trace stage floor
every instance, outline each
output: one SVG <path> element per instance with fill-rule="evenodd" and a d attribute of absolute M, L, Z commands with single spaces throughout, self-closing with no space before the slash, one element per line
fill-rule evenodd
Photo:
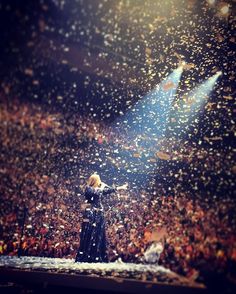
<path fill-rule="evenodd" d="M 125 263 L 121 262 L 103 263 L 75 263 L 74 260 L 62 258 L 27 257 L 20 257 L 0 256 L 0 273 L 7 272 L 9 276 L 13 274 L 18 275 L 34 274 L 31 278 L 35 277 L 38 281 L 41 273 L 41 280 L 46 279 L 48 284 L 52 275 L 54 276 L 54 282 L 56 281 L 55 277 L 58 277 L 57 285 L 61 284 L 65 275 L 64 283 L 71 283 L 76 287 L 76 280 L 81 287 L 81 281 L 85 281 L 85 278 L 88 278 L 86 283 L 90 284 L 90 278 L 97 278 L 112 282 L 121 286 L 122 283 L 133 282 L 137 285 L 142 283 L 142 288 L 148 289 L 152 288 L 156 285 L 180 286 L 182 289 L 189 288 L 201 290 L 205 289 L 204 285 L 191 281 L 161 266 L 156 265 Z M 42 278 L 42 274 L 44 274 L 44 278 Z"/>

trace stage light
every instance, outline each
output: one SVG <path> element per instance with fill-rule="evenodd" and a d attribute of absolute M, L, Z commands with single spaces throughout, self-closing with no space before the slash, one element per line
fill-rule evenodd
<path fill-rule="evenodd" d="M 181 68 L 181 67 L 184 68 L 185 67 L 187 63 L 185 61 L 181 60 L 180 59 L 178 67 Z"/>
<path fill-rule="evenodd" d="M 179 66 L 169 75 L 155 87 L 129 110 L 124 115 L 119 117 L 114 123 L 119 130 L 123 126 L 126 130 L 128 135 L 133 138 L 133 144 L 137 154 L 136 155 L 132 155 L 133 150 L 129 151 L 130 153 L 129 157 L 132 164 L 132 169 L 133 171 L 135 166 L 135 173 L 137 174 L 144 171 L 147 173 L 147 176 L 155 170 L 157 160 L 155 151 L 144 152 L 143 150 L 153 150 L 153 146 L 158 140 L 166 135 L 167 125 L 169 118 L 169 114 L 183 70 L 183 66 Z M 124 157 L 125 158 L 127 151 L 119 153 L 121 163 Z"/>
<path fill-rule="evenodd" d="M 217 71 L 215 74 L 183 97 L 177 102 L 177 108 L 171 112 L 171 117 L 170 122 L 169 129 L 173 131 L 175 135 L 181 136 L 191 129 L 197 120 L 198 121 L 199 112 L 207 102 L 210 94 L 214 87 L 219 77 L 223 74 L 222 71 Z"/>
<path fill-rule="evenodd" d="M 164 135 L 166 128 L 166 124 L 168 120 L 169 113 L 179 82 L 181 75 L 183 71 L 183 66 L 180 66 L 176 69 L 159 84 L 151 91 L 146 95 L 128 112 L 121 118 L 117 121 L 122 123 L 126 122 L 126 128 L 139 134 L 155 137 L 159 136 Z"/>
<path fill-rule="evenodd" d="M 209 86 L 210 84 L 210 87 L 212 83 L 214 83 L 214 85 L 217 80 L 223 73 L 222 71 L 217 71 L 213 76 L 208 79 L 208 81 L 206 81 L 203 85 L 205 84 L 205 86 Z"/>
<path fill-rule="evenodd" d="M 196 66 L 192 63 L 188 63 L 185 61 L 180 61 L 179 63 L 179 67 L 183 69 L 184 70 L 189 70 L 195 67 Z"/>

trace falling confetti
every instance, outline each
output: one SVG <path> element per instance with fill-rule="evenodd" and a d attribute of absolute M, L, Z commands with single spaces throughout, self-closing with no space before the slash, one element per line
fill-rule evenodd
<path fill-rule="evenodd" d="M 73 259 L 79 246 L 79 234 L 81 229 L 82 213 L 86 206 L 83 195 L 87 178 L 94 172 L 98 172 L 107 184 L 115 186 L 128 181 L 129 190 L 104 199 L 109 261 L 143 263 L 144 253 L 153 242 L 166 239 L 159 261 L 162 266 L 187 277 L 198 276 L 204 280 L 207 266 L 211 262 L 213 271 L 230 272 L 229 264 L 235 262 L 236 205 L 234 196 L 236 167 L 234 157 L 235 122 L 234 118 L 235 94 L 234 88 L 235 66 L 233 6 L 221 1 L 127 1 L 70 1 L 54 0 L 49 2 L 28 0 L 26 4 L 3 2 L 0 7 L 2 25 L 1 34 L 0 142 L 1 146 L 0 163 L 1 221 L 0 254 L 17 256 L 21 237 L 23 255 Z M 24 223 L 23 237 L 20 232 Z"/>

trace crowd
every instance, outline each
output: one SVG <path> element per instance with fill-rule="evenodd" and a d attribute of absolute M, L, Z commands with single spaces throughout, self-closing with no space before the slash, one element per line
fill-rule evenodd
<path fill-rule="evenodd" d="M 1 146 L 0 183 L 1 203 L 0 254 L 17 255 L 21 245 L 21 254 L 29 256 L 60 257 L 74 258 L 79 246 L 79 236 L 83 204 L 83 190 L 86 179 L 93 172 L 97 170 L 110 172 L 110 177 L 129 168 L 128 164 L 138 166 L 139 162 L 132 161 L 133 156 L 139 147 L 133 140 L 131 147 L 124 133 L 117 134 L 114 129 L 102 123 L 96 123 L 87 118 L 76 116 L 64 117 L 60 114 L 42 110 L 42 106 L 18 103 L 17 100 L 10 105 L 2 104 L 0 112 Z M 159 263 L 172 270 L 188 277 L 199 277 L 205 271 L 219 271 L 227 274 L 236 260 L 236 243 L 235 200 L 229 195 L 214 196 L 208 191 L 200 195 L 182 187 L 183 182 L 190 176 L 181 167 L 176 175 L 170 170 L 170 177 L 174 179 L 174 189 L 167 191 L 159 184 L 153 181 L 145 187 L 130 180 L 128 191 L 112 195 L 104 199 L 107 238 L 110 262 L 120 258 L 125 262 L 143 262 L 143 254 L 153 240 L 152 236 L 164 229 L 165 233 L 162 239 L 164 246 Z M 206 149 L 189 147 L 171 139 L 158 142 L 164 148 L 153 150 L 152 156 L 157 152 L 155 160 L 184 162 L 190 165 L 192 173 L 197 169 L 196 178 L 200 173 L 204 183 L 211 179 L 201 170 L 209 171 L 216 168 L 223 173 L 230 165 L 229 161 L 219 162 L 219 155 L 211 158 Z M 114 161 L 113 154 L 117 148 L 118 162 Z M 23 222 L 24 228 L 22 240 L 20 240 Z M 127 152 L 123 157 L 119 157 L 122 152 Z M 189 179 L 189 187 L 193 183 Z M 120 160 L 122 166 L 117 166 Z M 205 161 L 202 165 L 201 157 Z"/>
<path fill-rule="evenodd" d="M 84 198 L 83 193 L 86 180 L 92 173 L 98 172 L 105 183 L 116 186 L 128 181 L 129 187 L 127 191 L 104 198 L 107 242 L 110 261 L 145 262 L 144 254 L 153 242 L 161 242 L 164 248 L 159 259 L 159 264 L 191 279 L 205 280 L 209 277 L 227 277 L 235 282 L 236 246 L 236 206 L 234 195 L 236 166 L 233 159 L 235 150 L 231 141 L 235 133 L 233 83 L 235 79 L 234 45 L 234 8 L 231 1 L 198 1 L 194 0 L 144 1 L 43 1 L 20 3 L 2 3 L 0 8 L 3 31 L 1 40 L 0 129 L 0 255 L 15 255 L 75 258 L 79 245 Z M 148 93 L 155 93 L 159 86 L 166 93 L 155 106 L 154 100 L 145 110 Z M 162 122 L 161 118 L 168 100 L 172 101 L 168 112 L 169 126 Z M 182 76 L 174 82 L 173 73 L 182 65 Z M 131 124 L 127 118 L 126 113 L 132 113 L 134 118 Z M 200 110 L 196 108 L 198 98 L 202 98 Z M 203 97 L 196 97 L 204 85 Z M 221 72 L 217 80 L 211 83 L 217 72 Z M 173 79 L 163 84 L 167 75 Z M 156 135 L 155 125 L 163 136 Z M 189 113 L 193 121 L 187 119 Z"/>

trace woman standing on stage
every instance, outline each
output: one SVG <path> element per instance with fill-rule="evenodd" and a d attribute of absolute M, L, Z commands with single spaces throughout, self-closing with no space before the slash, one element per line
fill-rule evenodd
<path fill-rule="evenodd" d="M 75 261 L 78 262 L 108 262 L 108 258 L 106 250 L 106 241 L 105 226 L 104 211 L 102 203 L 102 199 L 105 195 L 122 190 L 127 189 L 127 184 L 114 188 L 108 186 L 102 182 L 98 174 L 92 174 L 88 180 L 84 195 L 86 200 L 85 205 L 86 207 L 83 214 L 83 218 L 82 227 L 80 235 L 80 244 L 79 249 L 77 253 Z"/>

